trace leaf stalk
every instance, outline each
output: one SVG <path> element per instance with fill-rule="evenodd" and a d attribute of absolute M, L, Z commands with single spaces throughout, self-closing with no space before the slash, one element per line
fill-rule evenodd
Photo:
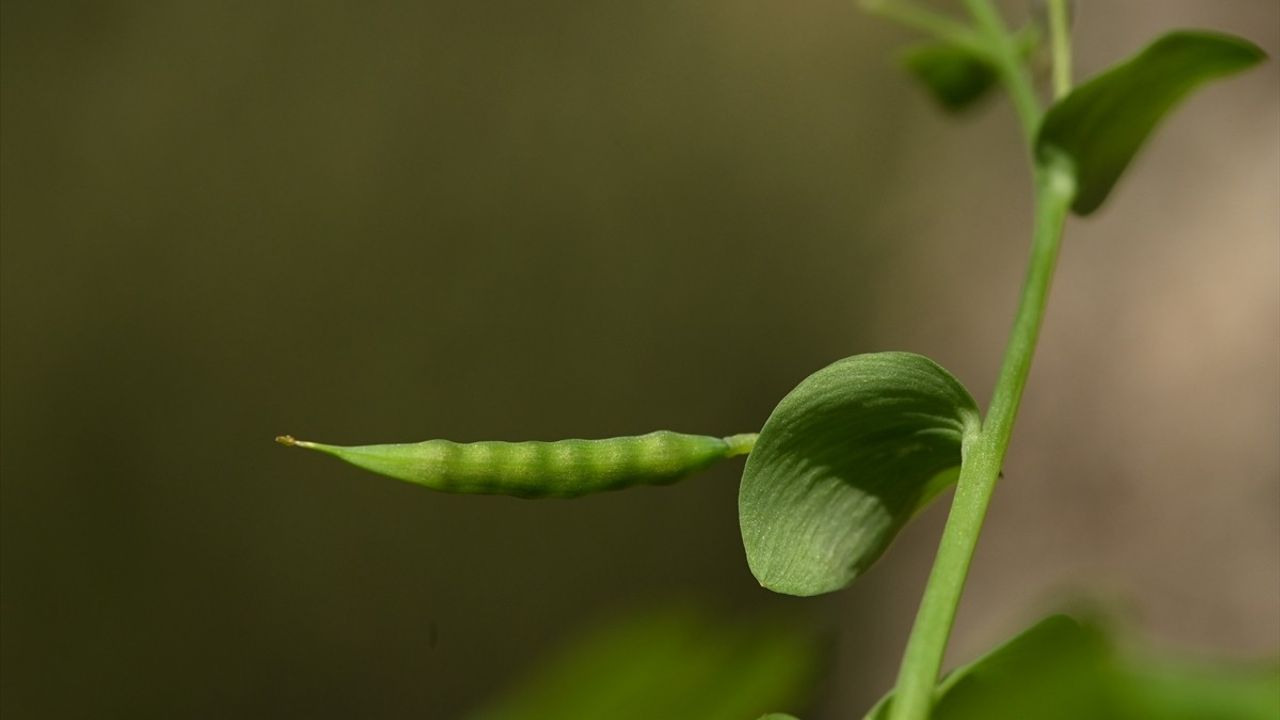
<path fill-rule="evenodd" d="M 987 44 L 982 36 L 975 32 L 963 22 L 910 0 L 861 0 L 860 4 L 863 10 L 932 36 L 939 40 L 983 54 L 987 53 Z"/>
<path fill-rule="evenodd" d="M 995 6 L 988 0 L 966 0 L 965 4 L 989 50 L 990 56 L 1008 93 L 1029 145 L 1033 145 L 1035 136 L 1042 114 L 1040 104 L 1036 97 L 1029 70 L 1023 60 L 1018 41 L 1009 31 Z"/>
<path fill-rule="evenodd" d="M 1048 9 L 1053 62 L 1053 87 L 1055 100 L 1060 99 L 1070 92 L 1072 85 L 1072 53 L 1070 41 L 1070 21 L 1067 0 L 1048 0 Z"/>

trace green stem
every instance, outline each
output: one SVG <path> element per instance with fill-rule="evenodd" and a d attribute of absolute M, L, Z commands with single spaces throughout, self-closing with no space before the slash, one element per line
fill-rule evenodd
<path fill-rule="evenodd" d="M 1048 8 L 1053 62 L 1053 83 L 1055 99 L 1060 99 L 1070 91 L 1072 83 L 1072 62 L 1069 29 L 1069 20 L 1066 0 L 1049 0 Z"/>
<path fill-rule="evenodd" d="M 966 440 L 962 467 L 950 513 L 904 657 L 892 707 L 892 720 L 923 720 L 929 716 L 935 687 L 956 612 L 988 506 L 1004 460 L 1041 327 L 1065 219 L 1074 194 L 1074 180 L 1066 163 L 1051 163 L 1037 171 L 1037 199 L 1035 233 L 1023 295 L 990 407 L 980 432 Z"/>
<path fill-rule="evenodd" d="M 724 437 L 723 439 L 728 446 L 729 450 L 726 457 L 734 457 L 749 454 L 753 448 L 758 438 L 758 433 L 745 433 Z"/>
<path fill-rule="evenodd" d="M 1031 256 L 1020 303 L 990 406 L 980 432 L 965 439 L 962 466 L 952 506 L 904 656 L 891 709 L 891 720 L 927 720 L 931 711 L 937 679 L 982 525 L 1003 464 L 1042 324 L 1065 221 L 1075 193 L 1075 181 L 1069 162 L 1059 156 L 1035 161 L 1035 220 Z M 997 12 L 987 0 L 965 0 L 971 14 L 993 48 L 1002 79 L 1011 96 L 1032 152 L 1041 113 L 1029 76 Z M 1059 49 L 1067 37 L 1059 24 L 1066 19 L 1063 11 L 1054 22 L 1055 62 L 1069 62 L 1069 53 Z M 1056 95 L 1069 91 L 1069 70 L 1065 87 L 1057 86 Z M 1061 2 L 1054 0 L 1052 11 L 1062 11 Z M 1055 67 L 1055 79 L 1063 72 Z"/>
<path fill-rule="evenodd" d="M 966 0 L 965 4 L 983 36 L 999 76 L 1009 95 L 1025 135 L 1032 143 L 1041 118 L 1041 111 L 1028 70 L 1022 60 L 1017 41 L 1008 31 L 998 12 L 989 0 Z"/>
<path fill-rule="evenodd" d="M 933 36 L 940 40 L 984 54 L 987 50 L 985 41 L 964 23 L 908 0 L 860 0 L 864 10 Z"/>

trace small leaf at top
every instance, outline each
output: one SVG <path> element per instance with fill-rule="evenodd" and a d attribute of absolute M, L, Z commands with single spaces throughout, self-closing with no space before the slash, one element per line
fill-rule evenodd
<path fill-rule="evenodd" d="M 1074 164 L 1078 189 L 1072 208 L 1078 215 L 1088 215 L 1100 206 L 1154 127 L 1182 98 L 1207 81 L 1243 70 L 1265 58 L 1265 54 L 1251 42 L 1231 36 L 1199 31 L 1179 31 L 1165 35 L 1130 60 L 1116 66 L 1075 89 L 1047 112 L 1038 135 L 1036 149 L 1042 158 L 1057 152 L 1064 153 Z"/>
<path fill-rule="evenodd" d="M 997 77 L 995 68 L 984 58 L 968 49 L 945 43 L 927 43 L 906 49 L 901 58 L 902 65 L 920 81 L 942 107 L 951 112 L 959 112 L 969 108 L 982 99 L 995 84 Z"/>
<path fill-rule="evenodd" d="M 953 469 L 960 464 L 962 439 L 980 428 L 979 413 L 971 396 L 958 381 L 931 360 L 913 353 L 890 352 L 852 356 L 810 375 L 780 402 L 766 423 L 747 462 L 740 489 L 739 519 L 750 569 L 763 586 L 780 593 L 809 596 L 841 589 L 863 573 L 885 550 L 901 527 L 944 486 L 934 480 L 941 475 L 954 480 Z"/>

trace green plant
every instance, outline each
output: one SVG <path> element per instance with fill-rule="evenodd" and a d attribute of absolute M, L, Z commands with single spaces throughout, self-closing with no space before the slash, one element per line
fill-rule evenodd
<path fill-rule="evenodd" d="M 1035 195 L 1035 220 L 1025 285 L 993 396 L 984 415 L 963 385 L 938 365 L 919 355 L 896 352 L 859 355 L 836 362 L 805 379 L 779 403 L 758 434 L 718 438 L 662 432 L 640 437 L 553 443 L 427 443 L 344 448 L 281 438 L 287 444 L 318 449 L 377 472 L 447 491 L 560 497 L 674 480 L 723 458 L 749 452 L 740 490 L 739 515 L 748 564 L 763 586 L 784 594 L 815 595 L 846 587 L 882 554 L 897 533 L 919 510 L 953 482 L 957 486 L 936 558 L 903 658 L 897 686 L 870 716 L 898 720 L 926 719 L 936 705 L 940 715 L 964 717 L 956 693 L 1001 676 L 1009 655 L 1090 659 L 1050 671 L 1061 688 L 1062 677 L 1091 678 L 1084 685 L 1101 688 L 1090 702 L 1114 707 L 1135 673 L 1105 671 L 1091 634 L 1068 621 L 1049 621 L 996 653 L 938 683 L 943 656 L 987 508 L 1000 475 L 1042 323 L 1067 214 L 1088 215 L 1100 207 L 1159 120 L 1198 85 L 1259 63 L 1264 54 L 1248 41 L 1209 32 L 1181 31 L 1166 35 L 1129 60 L 1073 89 L 1067 0 L 1048 0 L 1044 24 L 1011 32 L 990 0 L 965 0 L 970 21 L 962 21 L 907 0 L 867 0 L 867 10 L 926 33 L 930 41 L 907 52 L 902 61 L 948 111 L 961 112 L 1001 86 L 1007 91 L 1024 132 Z M 1030 62 L 1045 35 L 1052 60 L 1052 103 L 1044 110 L 1033 83 Z M 1031 702 L 1049 703 L 1046 687 Z M 1146 717 L 1140 709 L 1122 717 Z"/>

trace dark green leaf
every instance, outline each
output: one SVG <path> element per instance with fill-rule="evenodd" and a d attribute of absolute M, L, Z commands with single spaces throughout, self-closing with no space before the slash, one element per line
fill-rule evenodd
<path fill-rule="evenodd" d="M 908 353 L 893 352 L 861 355 L 841 360 L 811 375 L 781 401 L 767 421 L 746 464 L 740 490 L 739 515 L 745 549 L 752 572 L 764 587 L 783 593 L 806 596 L 832 591 L 848 585 L 882 554 L 901 527 L 945 485 L 934 479 L 960 465 L 962 438 L 979 429 L 980 417 L 973 399 L 958 381 L 928 358 Z"/>
<path fill-rule="evenodd" d="M 510 691 L 471 716 L 473 720 L 562 720 L 568 718 L 606 718 L 613 720 L 740 720 L 799 703 L 810 689 L 819 664 L 819 647 L 812 635 L 793 625 L 754 617 L 733 621 L 709 612 L 683 607 L 648 612 L 607 623 L 541 662 Z"/>
<path fill-rule="evenodd" d="M 996 83 L 997 75 L 995 68 L 984 58 L 968 49 L 944 43 L 929 43 L 908 48 L 902 55 L 901 62 L 908 71 L 919 80 L 941 106 L 948 111 L 957 112 L 967 109 L 983 98 Z"/>
<path fill-rule="evenodd" d="M 1085 717 L 1094 720 L 1273 720 L 1280 715 L 1280 677 L 1275 668 L 1225 669 L 1157 661 L 1128 659 L 1119 654 L 1099 627 L 1080 623 L 1066 616 L 1051 616 L 982 658 L 949 674 L 938 686 L 932 720 L 1078 720 Z M 893 695 L 883 698 L 867 716 L 867 720 L 888 720 Z"/>
<path fill-rule="evenodd" d="M 1183 98 L 1204 82 L 1243 70 L 1266 57 L 1259 48 L 1246 40 L 1226 35 L 1195 31 L 1180 31 L 1165 35 L 1133 58 L 1083 84 L 1053 106 L 1045 117 L 1037 139 L 1037 150 L 1042 158 L 1057 151 L 1065 154 L 1074 164 L 1078 187 L 1073 209 L 1079 215 L 1088 215 L 1100 206 L 1157 123 Z"/>
<path fill-rule="evenodd" d="M 1111 652 L 1100 632 L 1065 616 L 1058 615 L 1045 619 L 980 659 L 949 674 L 939 685 L 932 717 L 936 720 L 959 720 L 963 718 L 1036 718 L 1046 720 L 1089 718 L 1099 720 L 1109 716 L 1102 712 L 1101 686 L 1096 677 Z M 893 698 L 889 694 L 867 714 L 867 720 L 887 720 Z"/>
<path fill-rule="evenodd" d="M 1105 677 L 1112 650 L 1100 631 L 1066 616 L 1053 616 L 1039 623 L 983 658 L 952 673 L 942 683 L 934 717 L 939 720 L 988 719 L 993 717 L 992 708 L 999 708 L 997 718 L 1038 718 L 1042 720 L 1076 720 L 1080 718 L 1102 719 L 1109 717 Z"/>

